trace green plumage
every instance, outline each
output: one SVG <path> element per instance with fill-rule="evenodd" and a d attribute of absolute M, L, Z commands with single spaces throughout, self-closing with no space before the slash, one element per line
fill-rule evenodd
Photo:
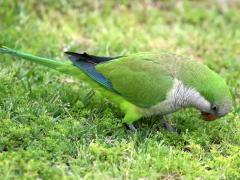
<path fill-rule="evenodd" d="M 68 62 L 57 61 L 46 58 L 36 56 L 26 53 L 14 50 L 4 46 L 3 46 L 1 47 L 0 48 L 0 53 L 12 55 L 13 56 L 22 58 L 38 64 L 49 67 L 50 68 L 54 69 L 61 72 L 73 75 L 79 75 L 79 69 L 72 65 L 72 63 Z"/>
<path fill-rule="evenodd" d="M 226 95 L 231 98 L 229 90 L 225 82 L 221 77 L 204 65 L 195 61 L 191 60 L 186 57 L 178 56 L 172 54 L 164 53 L 153 54 L 149 53 L 139 53 L 120 58 L 120 59 L 106 63 L 100 64 L 96 66 L 97 70 L 103 74 L 106 78 L 110 79 L 114 87 L 128 100 L 142 107 L 150 107 L 162 101 L 166 98 L 167 92 L 172 88 L 174 79 L 181 80 L 186 86 L 194 88 L 202 94 L 208 101 L 216 101 Z"/>
<path fill-rule="evenodd" d="M 201 93 L 205 98 L 211 102 L 215 102 L 220 100 L 221 98 L 226 96 L 231 99 L 231 95 L 228 87 L 226 84 L 225 80 L 213 71 L 211 70 L 206 66 L 200 63 L 186 59 L 181 61 L 183 62 L 181 63 L 177 63 L 180 65 L 176 65 L 177 72 L 176 76 L 184 82 L 184 84 L 190 87 L 193 87 Z"/>
<path fill-rule="evenodd" d="M 38 64 L 54 69 L 63 73 L 71 75 L 85 82 L 91 86 L 91 87 L 100 92 L 101 92 L 101 94 L 109 99 L 117 105 L 118 105 L 121 110 L 125 113 L 125 118 L 124 116 L 123 122 L 132 122 L 141 118 L 142 114 L 135 105 L 129 102 L 124 98 L 110 91 L 109 91 L 102 86 L 100 85 L 71 63 L 72 62 L 66 61 L 67 62 L 52 60 L 53 59 L 44 58 L 32 55 L 31 54 L 18 51 L 12 49 L 4 46 L 3 46 L 1 47 L 0 48 L 0 53 L 5 54 L 9 54 L 9 55 L 25 59 Z"/>
<path fill-rule="evenodd" d="M 97 72 L 101 73 L 109 82 L 110 80 L 112 86 L 118 93 L 109 90 L 97 82 L 70 62 L 56 61 L 49 59 L 35 56 L 3 47 L 0 49 L 0 53 L 4 53 L 23 58 L 54 69 L 64 73 L 72 75 L 86 82 L 95 89 L 101 92 L 105 96 L 118 105 L 125 114 L 123 121 L 130 123 L 144 116 L 143 109 L 146 111 L 152 107 L 166 100 L 168 94 L 173 87 L 175 80 L 181 81 L 185 86 L 196 90 L 211 103 L 222 105 L 226 99 L 232 99 L 228 88 L 224 80 L 218 75 L 206 66 L 202 64 L 184 57 L 166 53 L 141 53 L 120 57 L 116 59 L 103 62 L 100 63 L 95 66 Z M 159 113 L 161 113 L 161 109 L 159 109 Z"/>
<path fill-rule="evenodd" d="M 114 88 L 124 97 L 131 102 L 141 107 L 146 107 L 144 108 L 150 107 L 162 101 L 166 98 L 167 93 L 173 85 L 173 77 L 168 73 L 163 65 L 162 60 L 156 63 L 147 58 L 152 58 L 156 59 L 157 56 L 152 56 L 149 54 L 137 54 L 135 55 L 131 55 L 121 58 L 117 60 L 111 61 L 97 65 L 96 69 L 104 75 L 108 79 L 112 82 Z"/>

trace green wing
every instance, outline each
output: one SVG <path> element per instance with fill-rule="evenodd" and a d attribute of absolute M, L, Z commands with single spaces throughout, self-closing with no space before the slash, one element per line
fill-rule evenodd
<path fill-rule="evenodd" d="M 135 54 L 128 56 L 119 58 L 115 60 L 109 61 L 96 65 L 96 70 L 102 74 L 111 82 L 114 89 L 118 92 L 126 99 L 131 102 L 139 106 L 144 107 L 149 107 L 154 105 L 166 99 L 167 92 L 171 89 L 173 83 L 173 79 L 166 71 L 163 66 L 161 62 L 161 56 L 157 56 L 150 54 Z"/>

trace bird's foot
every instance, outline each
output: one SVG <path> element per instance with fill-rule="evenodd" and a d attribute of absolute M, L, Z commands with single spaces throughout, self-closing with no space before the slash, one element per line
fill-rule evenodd
<path fill-rule="evenodd" d="M 160 117 L 163 127 L 169 132 L 176 132 L 176 129 L 175 129 L 170 125 L 171 124 L 167 122 L 164 117 Z"/>
<path fill-rule="evenodd" d="M 165 122 L 163 122 L 163 127 L 169 132 L 175 132 L 176 131 L 169 123 Z"/>
<path fill-rule="evenodd" d="M 137 128 L 131 123 L 132 124 L 124 123 L 125 126 L 130 130 L 134 132 L 137 132 Z"/>

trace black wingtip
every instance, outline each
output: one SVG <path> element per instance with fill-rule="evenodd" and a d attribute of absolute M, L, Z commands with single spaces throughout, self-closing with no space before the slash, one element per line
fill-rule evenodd
<path fill-rule="evenodd" d="M 68 57 L 71 61 L 81 61 L 92 62 L 91 60 L 91 56 L 85 52 L 83 53 L 79 53 L 67 51 L 68 52 L 64 52 Z"/>
<path fill-rule="evenodd" d="M 67 55 L 73 55 L 77 56 L 90 57 L 90 55 L 85 52 L 81 53 L 72 52 L 70 51 L 65 51 L 67 52 L 63 52 Z"/>
<path fill-rule="evenodd" d="M 83 53 L 79 53 L 68 51 L 64 53 L 67 54 L 69 59 L 72 61 L 85 61 L 91 63 L 97 64 L 103 62 L 108 61 L 122 57 L 124 56 L 110 57 L 105 57 L 90 55 L 89 54 L 85 52 Z"/>

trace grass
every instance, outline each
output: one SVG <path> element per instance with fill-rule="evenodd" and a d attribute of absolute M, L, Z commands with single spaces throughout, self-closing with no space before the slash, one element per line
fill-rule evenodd
<path fill-rule="evenodd" d="M 117 108 L 98 93 L 89 101 L 85 98 L 91 89 L 84 84 L 70 77 L 19 59 L 13 59 L 7 56 L 0 55 L 0 173 L 3 179 L 58 179 L 76 179 L 80 178 L 93 179 L 108 179 L 112 178 L 129 179 L 147 178 L 152 179 L 236 179 L 240 177 L 240 108 L 239 104 L 240 100 L 240 21 L 239 4 L 231 3 L 227 6 L 216 2 L 202 1 L 130 1 L 69 1 L 65 0 L 53 1 L 41 1 L 27 0 L 23 2 L 18 1 L 0 0 L 0 44 L 46 57 L 51 57 L 55 59 L 66 59 L 63 55 L 63 50 L 68 49 L 87 52 L 100 55 L 119 55 L 143 51 L 157 51 L 164 50 L 184 54 L 204 63 L 224 77 L 229 85 L 234 97 L 234 109 L 229 115 L 216 121 L 208 123 L 201 120 L 197 111 L 191 109 L 179 111 L 168 117 L 168 121 L 178 129 L 180 133 L 170 133 L 164 130 L 159 123 L 154 123 L 155 117 L 141 120 L 137 124 L 139 131 L 135 134 L 128 131 L 121 124 L 122 113 Z"/>

